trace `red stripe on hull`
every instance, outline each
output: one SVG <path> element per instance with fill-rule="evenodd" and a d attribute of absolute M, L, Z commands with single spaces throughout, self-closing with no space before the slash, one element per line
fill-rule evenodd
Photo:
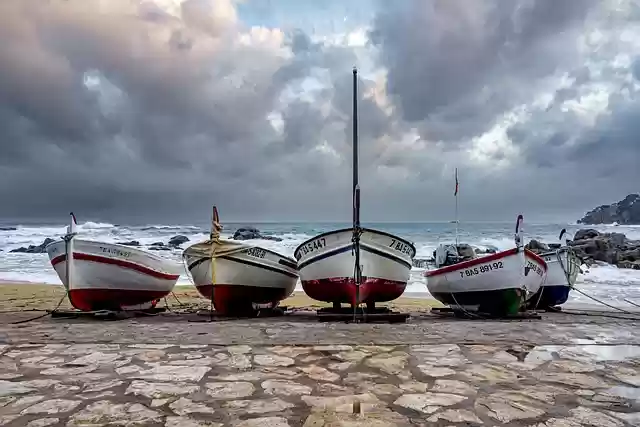
<path fill-rule="evenodd" d="M 402 295 L 406 288 L 406 282 L 402 282 L 376 278 L 363 278 L 358 293 L 353 277 L 341 277 L 339 278 L 332 278 L 302 281 L 302 287 L 306 294 L 311 298 L 320 301 L 345 303 L 353 305 L 361 303 L 374 302 L 384 302 L 394 300 Z"/>
<path fill-rule="evenodd" d="M 511 249 L 480 257 L 439 268 L 439 269 L 424 271 L 424 277 L 430 277 L 448 273 L 459 270 L 468 268 L 477 265 L 498 260 L 518 253 L 517 248 Z M 541 264 L 541 266 L 546 272 L 547 268 L 546 262 L 536 254 L 525 248 L 525 256 L 534 260 Z"/>
<path fill-rule="evenodd" d="M 69 291 L 69 299 L 74 308 L 84 311 L 109 310 L 117 311 L 130 306 L 148 303 L 162 298 L 170 293 L 166 291 L 136 290 L 106 289 L 73 289 Z"/>
<path fill-rule="evenodd" d="M 138 271 L 139 272 L 156 278 L 168 280 L 177 280 L 180 276 L 165 273 L 154 270 L 139 264 L 123 260 L 82 253 L 78 253 L 74 252 L 73 257 L 74 260 L 81 260 L 113 265 Z M 54 268 L 57 264 L 66 260 L 66 254 L 63 254 L 52 259 L 51 263 Z"/>
<path fill-rule="evenodd" d="M 249 313 L 253 311 L 252 303 L 261 304 L 275 304 L 289 296 L 286 288 L 279 288 L 251 286 L 220 284 L 213 285 L 209 284 L 207 285 L 198 285 L 197 288 L 200 294 L 208 300 L 212 298 L 211 294 L 213 290 L 213 302 L 215 310 L 220 313 L 225 315 L 244 314 Z"/>

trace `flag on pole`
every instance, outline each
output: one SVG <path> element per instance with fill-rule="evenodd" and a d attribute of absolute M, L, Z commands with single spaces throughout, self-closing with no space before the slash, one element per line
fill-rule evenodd
<path fill-rule="evenodd" d="M 455 189 L 454 196 L 457 196 L 458 192 L 459 183 L 458 182 L 458 176 L 457 167 L 455 170 Z"/>

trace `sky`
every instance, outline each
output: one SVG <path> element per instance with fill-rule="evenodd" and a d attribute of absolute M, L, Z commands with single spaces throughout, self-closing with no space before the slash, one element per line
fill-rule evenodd
<path fill-rule="evenodd" d="M 640 190 L 640 4 L 631 0 L 351 0 L 45 0 L 2 0 L 0 8 L 0 219 L 66 219 L 70 210 L 80 218 L 109 222 L 187 223 L 207 221 L 214 203 L 225 221 L 350 221 L 352 202 L 352 66 L 358 66 L 358 121 L 362 217 L 364 221 L 436 221 L 454 219 L 454 170 L 458 167 L 460 220 L 512 220 L 519 212 L 532 221 L 574 221 L 598 204 L 611 203 Z"/>

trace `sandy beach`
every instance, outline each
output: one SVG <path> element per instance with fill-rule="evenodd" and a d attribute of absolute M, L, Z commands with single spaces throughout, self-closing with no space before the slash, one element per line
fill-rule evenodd
<path fill-rule="evenodd" d="M 65 295 L 63 286 L 28 282 L 7 282 L 0 281 L 0 312 L 14 312 L 40 310 L 52 310 Z M 161 308 L 167 304 L 171 309 L 207 309 L 209 304 L 191 285 L 174 287 L 174 292 L 158 304 Z M 427 311 L 433 306 L 443 306 L 434 299 L 400 297 L 396 300 L 384 305 L 398 311 L 407 312 L 422 312 Z M 312 300 L 302 292 L 295 292 L 292 296 L 284 300 L 280 305 L 293 307 L 313 309 L 330 306 L 327 304 Z M 60 304 L 60 309 L 73 309 L 66 298 Z"/>

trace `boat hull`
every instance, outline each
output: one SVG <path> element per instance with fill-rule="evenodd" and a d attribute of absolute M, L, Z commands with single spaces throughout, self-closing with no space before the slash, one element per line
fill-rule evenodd
<path fill-rule="evenodd" d="M 69 284 L 66 275 L 67 258 L 64 240 L 55 241 L 46 247 L 50 262 L 67 290 L 69 299 L 73 307 L 83 311 L 140 309 L 155 306 L 156 301 L 171 293 L 180 275 L 179 264 L 141 250 L 121 245 L 75 239 L 73 239 L 73 268 L 71 284 Z"/>
<path fill-rule="evenodd" d="M 215 258 L 213 268 L 210 256 L 191 254 L 188 247 L 185 251 L 183 256 L 190 274 L 199 293 L 208 300 L 212 300 L 216 311 L 225 315 L 242 314 L 253 311 L 255 304 L 267 304 L 273 307 L 277 306 L 279 302 L 292 294 L 295 288 L 298 278 L 295 261 L 276 252 L 256 247 L 247 246 L 236 252 Z M 216 279 L 212 281 L 212 272 Z"/>
<path fill-rule="evenodd" d="M 509 250 L 444 267 L 426 272 L 428 290 L 434 298 L 447 305 L 460 306 L 468 310 L 480 311 L 492 313 L 512 314 L 518 311 L 530 297 L 539 290 L 546 276 L 546 265 L 543 259 L 528 250 L 518 252 L 516 248 Z"/>
<path fill-rule="evenodd" d="M 546 279 L 538 292 L 532 296 L 528 303 L 528 307 L 534 309 L 544 309 L 563 304 L 568 300 L 569 294 L 576 281 L 579 271 L 580 261 L 573 252 L 564 248 L 556 252 L 544 253 L 540 255 L 548 266 Z"/>
<path fill-rule="evenodd" d="M 306 294 L 313 299 L 326 302 L 356 305 L 360 303 L 371 303 L 391 301 L 401 296 L 405 290 L 415 254 L 415 247 L 410 243 L 396 236 L 375 230 L 364 229 L 360 238 L 360 263 L 362 267 L 362 279 L 359 288 L 354 281 L 355 257 L 353 251 L 352 228 L 325 233 L 308 240 L 297 247 L 294 253 L 298 263 L 302 287 Z"/>

